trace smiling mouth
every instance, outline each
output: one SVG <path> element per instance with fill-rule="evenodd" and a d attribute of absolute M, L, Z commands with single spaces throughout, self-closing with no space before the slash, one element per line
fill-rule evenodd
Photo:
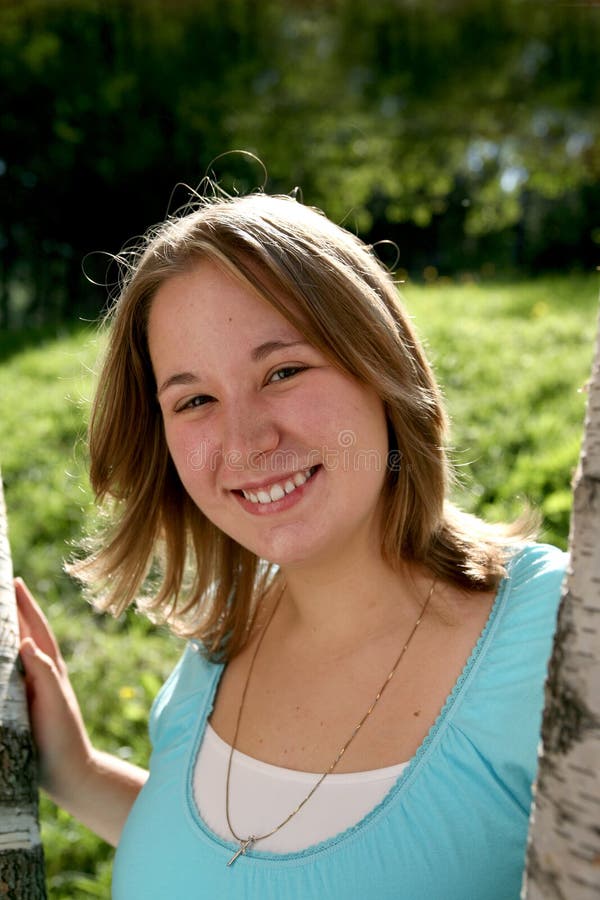
<path fill-rule="evenodd" d="M 240 489 L 236 493 L 243 495 L 245 499 L 254 504 L 268 504 L 282 499 L 288 494 L 290 494 L 303 485 L 312 477 L 320 466 L 315 466 L 300 471 L 280 482 L 276 482 L 270 485 L 254 491 Z"/>

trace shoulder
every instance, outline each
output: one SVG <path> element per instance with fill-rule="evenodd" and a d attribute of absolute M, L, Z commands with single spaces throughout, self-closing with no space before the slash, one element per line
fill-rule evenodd
<path fill-rule="evenodd" d="M 509 573 L 513 572 L 521 577 L 525 574 L 540 575 L 554 573 L 564 575 L 569 557 L 568 553 L 550 544 L 532 542 L 518 545 L 512 555 L 508 563 Z"/>
<path fill-rule="evenodd" d="M 568 554 L 549 544 L 530 543 L 519 546 L 508 562 L 505 589 L 509 589 L 513 606 L 517 603 L 529 606 L 557 606 L 561 595 L 561 590 L 569 560 Z"/>
<path fill-rule="evenodd" d="M 564 578 L 568 563 L 568 554 L 551 545 L 531 543 L 519 546 L 507 564 L 507 574 L 500 586 L 493 618 L 493 648 L 490 659 L 499 664 L 503 660 L 516 676 L 520 675 L 523 680 L 543 678 L 551 650 Z"/>
<path fill-rule="evenodd" d="M 195 640 L 189 640 L 178 662 L 156 696 L 150 712 L 149 731 L 153 746 L 160 742 L 166 730 L 171 730 L 179 725 L 185 727 L 184 723 L 190 715 L 194 715 L 200 696 L 209 690 L 221 667 L 209 661 L 200 642 Z"/>
<path fill-rule="evenodd" d="M 523 810 L 528 809 L 530 784 L 535 774 L 541 717 L 544 697 L 543 688 L 552 647 L 568 554 L 552 546 L 532 543 L 518 546 L 507 564 L 507 574 L 502 582 L 486 628 L 476 648 L 467 679 L 468 684 L 453 720 L 454 725 L 464 734 L 512 793 L 520 799 Z"/>

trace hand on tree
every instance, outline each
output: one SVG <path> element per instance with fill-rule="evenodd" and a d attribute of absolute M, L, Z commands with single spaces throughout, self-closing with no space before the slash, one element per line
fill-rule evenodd
<path fill-rule="evenodd" d="M 31 725 L 40 760 L 40 784 L 53 799 L 109 843 L 116 845 L 132 805 L 148 776 L 147 771 L 110 754 L 99 751 L 92 746 L 84 724 L 79 705 L 67 673 L 67 668 L 52 630 L 42 611 L 21 579 L 16 579 L 15 586 L 21 635 L 21 657 L 24 664 Z"/>
<path fill-rule="evenodd" d="M 39 770 L 40 784 L 58 804 L 70 808 L 69 800 L 78 789 L 78 781 L 85 777 L 92 753 L 91 743 L 87 734 L 77 699 L 68 676 L 67 668 L 52 630 L 41 609 L 21 579 L 16 579 L 15 584 L 21 639 L 20 653 L 25 670 L 27 694 L 32 731 L 39 754 Z"/>

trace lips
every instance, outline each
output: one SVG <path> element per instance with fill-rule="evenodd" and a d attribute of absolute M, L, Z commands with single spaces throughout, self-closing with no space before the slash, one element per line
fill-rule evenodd
<path fill-rule="evenodd" d="M 279 481 L 253 489 L 241 489 L 235 492 L 241 494 L 245 499 L 251 503 L 256 505 L 263 504 L 269 504 L 281 500 L 287 495 L 294 493 L 297 489 L 303 486 L 314 474 L 319 466 L 314 466 L 304 470 L 300 470 L 292 475 L 286 476 Z"/>

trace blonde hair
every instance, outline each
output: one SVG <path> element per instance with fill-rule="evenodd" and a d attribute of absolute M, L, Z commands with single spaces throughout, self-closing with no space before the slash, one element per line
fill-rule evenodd
<path fill-rule="evenodd" d="M 485 591 L 498 586 L 514 538 L 451 506 L 447 498 L 452 475 L 446 454 L 447 420 L 439 388 L 390 275 L 365 244 L 318 212 L 287 197 L 260 194 L 243 197 L 202 199 L 193 211 L 168 220 L 150 232 L 129 263 L 123 287 L 107 317 L 111 324 L 110 341 L 99 380 L 89 430 L 90 478 L 99 504 L 110 502 L 110 523 L 87 558 L 70 565 L 70 571 L 91 587 L 97 605 L 118 614 L 135 600 L 150 614 L 160 614 L 177 632 L 201 638 L 210 656 L 228 659 L 243 646 L 257 601 L 275 575 L 275 567 L 251 553 L 213 525 L 194 504 L 181 484 L 166 445 L 147 342 L 147 317 L 155 292 L 170 276 L 187 271 L 200 259 L 213 260 L 255 290 L 340 368 L 376 390 L 387 413 L 390 448 L 384 491 L 382 556 L 395 569 L 407 561 L 424 565 L 439 578 L 468 590 Z M 138 596 L 148 575 L 155 591 L 151 598 Z"/>

